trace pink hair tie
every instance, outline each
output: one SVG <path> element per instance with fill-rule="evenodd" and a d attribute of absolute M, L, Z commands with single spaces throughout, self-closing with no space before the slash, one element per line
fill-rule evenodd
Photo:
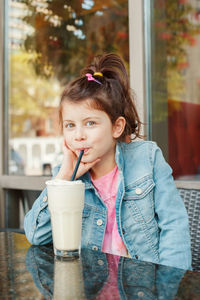
<path fill-rule="evenodd" d="M 85 74 L 89 82 L 90 81 L 94 81 L 98 83 L 98 84 L 102 84 L 102 83 L 93 77 L 92 74 L 88 73 Z"/>

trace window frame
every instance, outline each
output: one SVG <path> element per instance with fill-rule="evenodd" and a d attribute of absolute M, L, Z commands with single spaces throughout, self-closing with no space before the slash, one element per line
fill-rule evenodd
<path fill-rule="evenodd" d="M 144 5 L 143 1 L 133 1 L 129 0 L 129 39 L 130 71 L 130 85 L 134 92 L 136 96 L 136 104 L 138 109 L 138 113 L 140 118 L 143 123 L 146 123 L 147 116 L 146 113 L 146 96 L 145 63 L 145 51 L 144 53 L 145 48 L 144 39 Z M 142 134 L 147 135 L 146 127 L 142 127 Z"/>
<path fill-rule="evenodd" d="M 2 45 L 0 48 L 0 58 L 1 66 L 2 66 L 0 70 L 0 120 L 1 124 L 0 137 L 0 184 L 1 185 L 2 178 L 3 172 L 3 142 L 4 128 L 3 123 L 4 125 L 3 113 L 4 109 L 3 100 L 3 85 L 4 81 L 3 74 L 4 66 L 3 62 L 4 62 L 3 58 L 4 48 L 3 38 L 4 34 L 4 17 L 3 13 L 4 9 L 4 4 L 2 0 L 0 3 L 0 45 Z M 1 228 L 5 221 L 4 214 L 4 193 L 0 185 L 0 187 L 0 224 Z"/>

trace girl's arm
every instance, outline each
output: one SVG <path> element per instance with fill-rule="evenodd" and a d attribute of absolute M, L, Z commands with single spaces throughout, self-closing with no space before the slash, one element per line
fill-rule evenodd
<path fill-rule="evenodd" d="M 38 198 L 35 201 L 33 205 L 31 210 L 26 214 L 24 222 L 24 228 L 26 236 L 28 240 L 31 244 L 38 245 L 43 245 L 52 242 L 52 235 L 51 231 L 50 214 L 48 209 L 47 200 L 47 192 L 46 188 L 45 188 Z"/>
<path fill-rule="evenodd" d="M 160 149 L 156 145 L 153 150 L 154 179 L 156 184 L 154 197 L 155 199 L 155 212 L 157 216 L 157 220 L 160 231 L 159 250 L 160 264 L 168 265 L 173 266 L 184 269 L 191 269 L 191 260 L 190 239 L 188 217 L 184 204 L 176 188 L 172 175 L 172 170 L 165 160 Z"/>

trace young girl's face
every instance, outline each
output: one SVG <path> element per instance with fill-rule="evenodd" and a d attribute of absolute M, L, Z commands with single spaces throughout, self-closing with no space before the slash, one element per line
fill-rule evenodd
<path fill-rule="evenodd" d="M 92 108 L 88 105 L 87 100 L 77 103 L 72 103 L 68 101 L 63 104 L 62 112 L 63 126 L 63 132 L 66 145 L 78 156 L 80 152 L 80 150 L 84 149 L 84 154 L 82 160 L 84 162 L 92 162 L 99 158 L 101 163 L 105 163 L 114 158 L 115 152 L 116 139 L 118 136 L 118 131 L 112 123 L 108 115 L 103 111 Z"/>

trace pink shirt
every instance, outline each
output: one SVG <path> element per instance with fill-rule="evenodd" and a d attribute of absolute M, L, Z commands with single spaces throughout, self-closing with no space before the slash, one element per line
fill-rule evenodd
<path fill-rule="evenodd" d="M 122 256 L 127 256 L 127 250 L 119 234 L 117 226 L 115 210 L 115 204 L 117 189 L 118 176 L 119 172 L 117 166 L 112 170 L 112 171 L 105 175 L 95 180 L 92 179 L 92 182 L 105 204 L 107 208 L 107 223 L 104 238 L 102 250 L 103 252 L 108 253 L 114 254 Z"/>

